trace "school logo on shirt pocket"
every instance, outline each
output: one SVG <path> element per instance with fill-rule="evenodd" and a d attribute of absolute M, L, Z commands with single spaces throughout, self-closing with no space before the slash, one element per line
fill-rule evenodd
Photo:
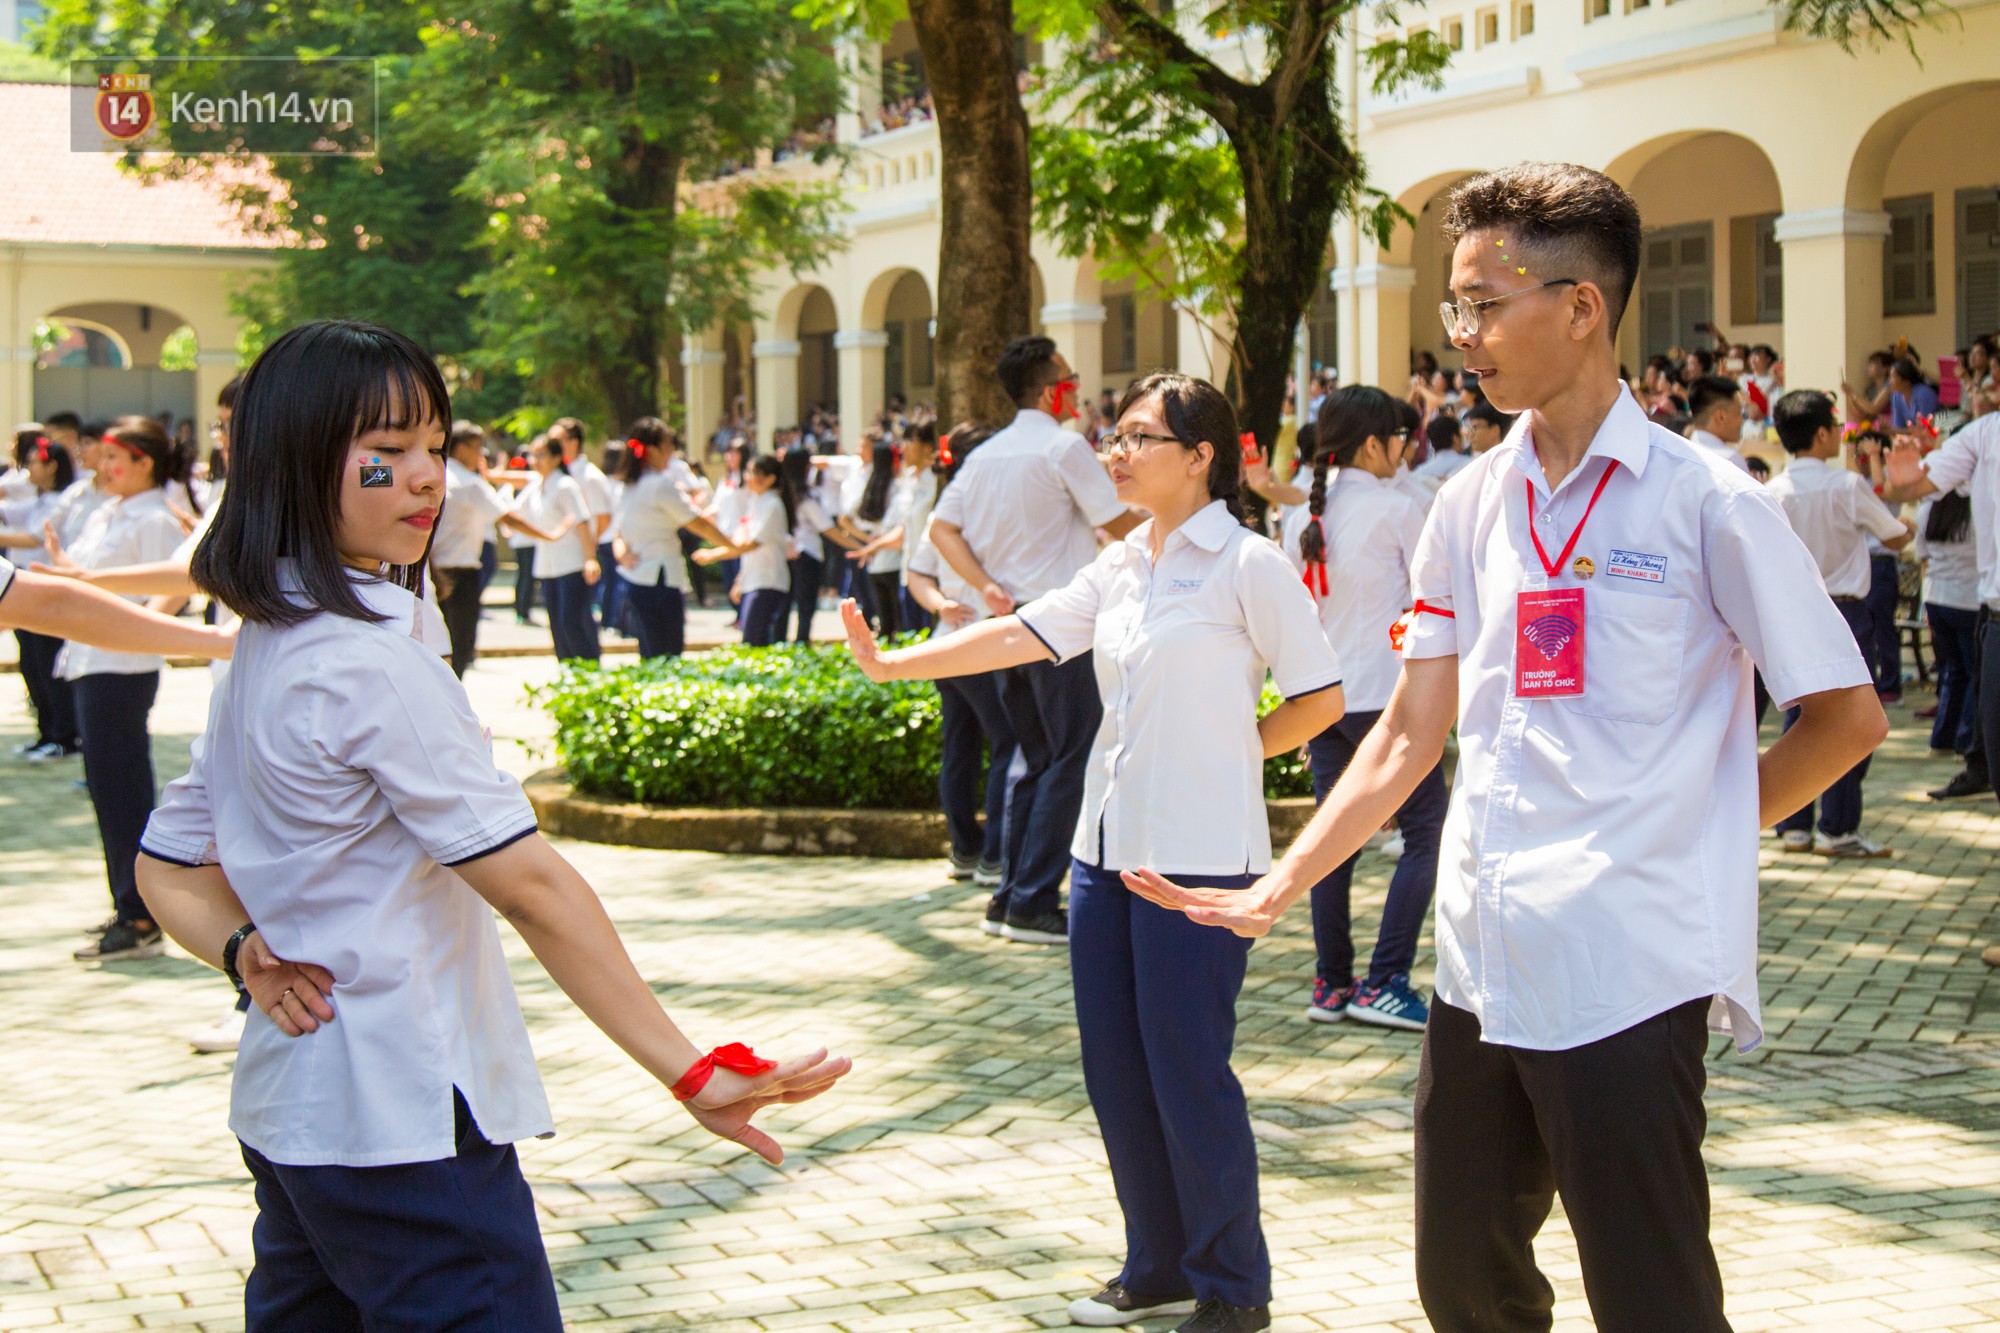
<path fill-rule="evenodd" d="M 1624 550 L 1614 549 L 1610 552 L 1606 571 L 1607 575 L 1657 584 L 1664 583 L 1668 560 L 1667 556 L 1641 553 Z"/>
<path fill-rule="evenodd" d="M 1172 579 L 1165 590 L 1169 594 L 1184 594 L 1196 592 L 1203 586 L 1204 580 L 1196 579 Z"/>

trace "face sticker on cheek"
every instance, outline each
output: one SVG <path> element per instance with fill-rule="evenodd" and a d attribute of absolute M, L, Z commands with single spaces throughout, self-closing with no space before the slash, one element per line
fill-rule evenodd
<path fill-rule="evenodd" d="M 364 488 L 385 488 L 394 486 L 394 477 L 392 467 L 376 463 L 360 465 L 360 485 Z"/>

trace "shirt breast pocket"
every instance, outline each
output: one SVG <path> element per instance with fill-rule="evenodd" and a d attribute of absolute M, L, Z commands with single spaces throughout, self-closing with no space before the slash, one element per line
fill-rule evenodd
<path fill-rule="evenodd" d="M 1667 722 L 1676 711 L 1683 663 L 1688 606 L 1685 600 L 1666 596 L 1652 597 L 1592 587 L 1586 589 L 1585 694 L 1559 701 L 1572 713 L 1601 719 L 1655 726 Z"/>

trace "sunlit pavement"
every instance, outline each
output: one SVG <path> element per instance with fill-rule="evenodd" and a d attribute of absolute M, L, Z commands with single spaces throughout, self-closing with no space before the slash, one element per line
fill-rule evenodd
<path fill-rule="evenodd" d="M 508 946 L 560 1135 L 522 1146 L 569 1318 L 578 1329 L 1025 1329 L 1065 1325 L 1065 1302 L 1116 1272 L 1122 1244 L 1118 1212 L 1078 1070 L 1064 953 L 992 941 L 978 930 L 983 898 L 929 863 L 756 859 L 636 851 L 561 843 L 604 896 L 642 970 L 700 1044 L 739 1039 L 781 1053 L 828 1043 L 858 1060 L 838 1095 L 770 1118 L 793 1158 L 779 1170 L 717 1146 L 567 1004 L 510 934 Z M 1709 1144 L 1717 1244 L 1736 1329 L 1975 1330 L 2000 1324 L 2000 977 L 1978 962 L 1980 946 L 2000 939 L 1994 804 L 1930 805 L 1920 793 L 1950 775 L 1905 707 L 1868 781 L 1868 831 L 1898 849 L 1891 861 L 1835 863 L 1765 847 L 1762 980 L 1770 1040 L 1750 1059 L 1712 1047 Z M 68 958 L 109 902 L 78 764 L 35 767 L 5 759 L 0 777 L 0 1329 L 239 1328 L 253 1208 L 249 1182 L 225 1123 L 231 1057 L 192 1055 L 185 1037 L 227 1010 L 227 983 L 183 956 L 91 969 Z M 1302 912 L 1254 952 L 1237 1050 L 1263 1149 L 1264 1218 L 1277 1268 L 1277 1329 L 1420 1329 L 1411 1265 L 1410 1108 L 1418 1042 L 1412 1035 L 1303 1022 L 1312 961 Z M 467 681 L 508 767 L 525 774 L 548 761 L 517 743 L 547 736 L 522 687 L 552 675 L 546 658 L 482 663 Z M 207 700 L 206 672 L 168 671 L 154 722 L 162 781 L 180 772 Z M 1557 1213 L 1537 1250 L 1559 1290 L 1559 1329 L 1589 1329 L 1572 1242 Z M 1390 863 L 1369 855 L 1357 880 L 1357 916 L 1372 930 Z M 25 708 L 16 685 L 0 687 L 0 753 L 26 738 Z"/>

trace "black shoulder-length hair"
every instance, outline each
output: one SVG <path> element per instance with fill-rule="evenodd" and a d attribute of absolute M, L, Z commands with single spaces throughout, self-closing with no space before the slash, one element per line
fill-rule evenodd
<path fill-rule="evenodd" d="M 344 468 L 352 441 L 373 429 L 410 429 L 428 420 L 444 431 L 452 422 L 448 390 L 433 359 L 407 337 L 383 327 L 358 321 L 330 320 L 299 324 L 270 344 L 244 376 L 231 421 L 230 480 L 214 522 L 192 557 L 191 575 L 197 586 L 255 624 L 293 625 L 323 611 L 371 622 L 383 620 L 361 600 L 340 560 L 336 542 Z M 424 561 L 389 568 L 386 579 L 398 586 L 421 595 Z M 279 559 L 293 560 L 300 592 L 287 595 L 278 578 Z"/>

